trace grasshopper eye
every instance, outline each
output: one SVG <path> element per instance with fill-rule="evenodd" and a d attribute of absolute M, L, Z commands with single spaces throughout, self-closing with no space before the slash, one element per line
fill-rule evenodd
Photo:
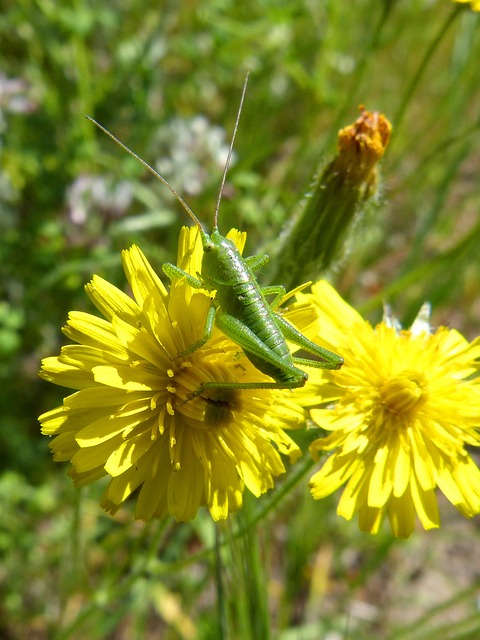
<path fill-rule="evenodd" d="M 214 243 L 210 241 L 210 242 L 205 243 L 203 247 L 204 252 L 208 252 L 212 251 L 215 247 Z"/>

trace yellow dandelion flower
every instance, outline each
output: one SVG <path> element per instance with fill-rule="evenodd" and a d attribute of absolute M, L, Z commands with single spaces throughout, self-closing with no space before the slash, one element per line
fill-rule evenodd
<path fill-rule="evenodd" d="M 336 512 L 348 520 L 358 513 L 360 529 L 376 534 L 383 519 L 387 514 L 395 536 L 407 537 L 413 532 L 416 513 L 425 530 L 438 527 L 440 523 L 435 490 L 439 488 L 464 516 L 471 517 L 480 512 L 480 472 L 466 448 L 480 446 L 480 381 L 476 359 L 480 357 L 480 339 L 470 343 L 456 331 L 442 326 L 431 334 L 429 323 L 429 309 L 426 304 L 410 330 L 402 330 L 390 315 L 373 328 L 325 282 L 321 281 L 312 287 L 312 293 L 302 295 L 317 306 L 322 334 L 344 358 L 345 364 L 340 371 L 311 372 L 311 384 L 306 390 L 312 403 L 321 398 L 328 408 L 312 409 L 311 416 L 316 424 L 330 433 L 311 444 L 311 453 L 317 458 L 319 452 L 332 452 L 318 472 L 313 475 L 309 484 L 314 499 L 323 498 L 346 484 Z"/>
<path fill-rule="evenodd" d="M 76 485 L 83 485 L 105 476 L 111 477 L 102 500 L 102 506 L 113 515 L 132 493 L 138 489 L 135 517 L 145 520 L 171 515 L 179 521 L 192 520 L 200 506 L 207 506 L 214 520 L 223 519 L 241 507 L 244 486 L 257 497 L 273 486 L 274 478 L 285 471 L 280 453 L 288 455 L 293 462 L 301 451 L 283 429 L 304 424 L 304 410 L 292 402 L 291 394 L 273 389 L 209 389 L 192 399 L 191 395 L 206 381 L 221 381 L 242 383 L 271 380 L 256 370 L 235 344 L 216 329 L 205 346 L 184 357 L 176 357 L 201 337 L 211 299 L 211 293 L 192 289 L 183 278 L 175 280 L 168 292 L 138 247 L 123 252 L 123 265 L 134 298 L 96 275 L 86 287 L 88 295 L 105 319 L 81 312 L 71 312 L 64 333 L 77 344 L 63 347 L 59 356 L 44 359 L 40 375 L 46 380 L 78 391 L 65 398 L 61 406 L 40 416 L 43 433 L 54 437 L 51 443 L 55 461 L 71 461 L 70 473 Z M 179 243 L 178 266 L 194 276 L 200 271 L 202 248 L 198 228 L 182 229 Z M 233 230 L 228 235 L 242 250 L 246 235 Z"/>
<path fill-rule="evenodd" d="M 470 8 L 474 11 L 480 11 L 480 0 L 453 0 L 456 2 L 466 4 L 464 3 L 470 4 Z"/>

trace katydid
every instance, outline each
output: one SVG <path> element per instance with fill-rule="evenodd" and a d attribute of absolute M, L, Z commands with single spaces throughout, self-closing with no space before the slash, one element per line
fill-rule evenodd
<path fill-rule="evenodd" d="M 282 285 L 261 287 L 253 273 L 269 261 L 268 255 L 257 255 L 243 258 L 233 242 L 218 232 L 218 214 L 248 81 L 248 75 L 244 85 L 214 214 L 212 234 L 208 234 L 200 221 L 176 190 L 154 169 L 101 125 L 87 115 L 92 122 L 139 162 L 171 191 L 198 228 L 201 238 L 203 250 L 201 273 L 196 277 L 169 263 L 163 265 L 163 271 L 170 280 L 182 278 L 193 288 L 215 292 L 211 305 L 207 313 L 203 335 L 185 350 L 177 354 L 177 358 L 185 357 L 202 347 L 210 339 L 214 324 L 225 335 L 240 347 L 256 369 L 270 377 L 273 381 L 245 382 L 204 382 L 188 399 L 198 396 L 207 389 L 292 389 L 304 386 L 309 374 L 294 365 L 307 366 L 323 369 L 339 369 L 343 363 L 342 357 L 312 342 L 275 311 L 285 295 L 285 289 Z M 320 359 L 316 360 L 292 356 L 286 341 L 292 342 Z M 229 395 L 227 391 L 220 393 L 218 403 L 224 401 Z M 275 295 L 270 305 L 265 296 Z"/>

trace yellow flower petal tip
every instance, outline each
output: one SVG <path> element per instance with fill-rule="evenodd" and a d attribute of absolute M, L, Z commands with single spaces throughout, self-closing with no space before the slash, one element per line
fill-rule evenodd
<path fill-rule="evenodd" d="M 454 2 L 464 4 L 469 4 L 471 9 L 476 12 L 480 12 L 480 0 L 454 0 Z"/>
<path fill-rule="evenodd" d="M 464 516 L 471 517 L 480 512 L 480 472 L 468 449 L 480 446 L 480 377 L 476 376 L 480 354 L 480 340 L 469 342 L 454 330 L 442 326 L 432 333 L 427 321 L 428 307 L 424 306 L 410 330 L 402 330 L 389 314 L 374 328 L 366 322 L 324 281 L 312 286 L 312 293 L 303 295 L 316 305 L 323 333 L 337 351 L 344 356 L 345 364 L 340 371 L 318 372 L 309 392 L 328 401 L 326 408 L 311 409 L 311 417 L 328 435 L 313 442 L 311 452 L 316 459 L 321 452 L 331 452 L 322 466 L 312 477 L 309 485 L 314 498 L 319 499 L 344 486 L 337 513 L 348 520 L 358 514 L 360 528 L 371 533 L 377 532 L 386 515 L 395 536 L 408 537 L 414 530 L 416 516 L 425 529 L 438 528 L 440 524 L 436 493 L 439 489 Z"/>
<path fill-rule="evenodd" d="M 216 521 L 241 508 L 244 487 L 257 496 L 274 486 L 274 478 L 286 471 L 280 454 L 287 454 L 293 462 L 301 451 L 284 429 L 304 425 L 306 411 L 294 402 L 290 391 L 237 389 L 209 390 L 191 400 L 191 394 L 208 381 L 257 382 L 267 379 L 239 352 L 238 347 L 215 328 L 210 342 L 185 357 L 177 357 L 202 336 L 211 295 L 191 288 L 183 278 L 174 281 L 168 291 L 137 246 L 123 252 L 123 264 L 133 297 L 127 295 L 97 275 L 85 289 L 104 319 L 86 313 L 71 312 L 64 332 L 75 344 L 64 346 L 59 356 L 44 359 L 41 374 L 44 379 L 78 391 L 65 398 L 63 405 L 40 416 L 43 433 L 52 437 L 51 446 L 56 461 L 71 461 L 70 474 L 77 485 L 87 484 L 103 476 L 111 477 L 101 504 L 112 515 L 133 493 L 137 491 L 135 517 L 145 520 L 172 516 L 179 521 L 192 520 L 200 507 L 205 506 Z M 202 247 L 197 228 L 183 228 L 179 241 L 178 265 L 195 276 L 201 269 Z M 229 235 L 241 248 L 245 242 L 245 234 L 232 230 Z"/>

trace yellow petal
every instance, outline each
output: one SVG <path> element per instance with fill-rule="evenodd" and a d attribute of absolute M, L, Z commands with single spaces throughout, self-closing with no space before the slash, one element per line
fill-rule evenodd
<path fill-rule="evenodd" d="M 76 472 L 83 473 L 97 468 L 98 467 L 104 467 L 105 462 L 113 450 L 122 443 L 121 436 L 118 435 L 96 446 L 77 450 L 75 454 L 72 456 L 71 461 L 75 468 Z"/>
<path fill-rule="evenodd" d="M 93 447 L 118 435 L 123 433 L 124 437 L 140 424 L 147 432 L 148 438 L 148 420 L 153 421 L 152 411 L 149 406 L 138 407 L 136 411 L 127 413 L 122 410 L 122 415 L 108 415 L 95 421 L 78 431 L 76 439 L 80 447 Z"/>
<path fill-rule="evenodd" d="M 134 436 L 129 436 L 128 439 L 115 449 L 108 458 L 105 465 L 105 470 L 113 477 L 119 476 L 132 467 L 142 458 L 152 446 L 151 437 L 149 431 L 144 431 Z"/>
<path fill-rule="evenodd" d="M 133 323 L 135 322 L 139 312 L 139 307 L 128 295 L 98 275 L 94 275 L 90 283 L 85 286 L 86 292 L 99 311 L 110 321 L 113 316 L 118 316 Z"/>
<path fill-rule="evenodd" d="M 440 518 L 438 510 L 438 505 L 434 490 L 424 490 L 419 483 L 416 482 L 416 477 L 413 475 L 410 482 L 411 493 L 416 512 L 424 528 L 427 530 L 434 528 L 438 528 L 440 525 Z"/>
<path fill-rule="evenodd" d="M 165 380 L 155 373 L 151 373 L 143 367 L 116 366 L 100 365 L 93 368 L 94 379 L 98 383 L 104 384 L 108 386 L 120 388 L 126 391 L 144 391 L 148 390 L 155 391 L 165 388 L 166 384 Z"/>
<path fill-rule="evenodd" d="M 170 363 L 169 359 L 159 343 L 152 338 L 145 329 L 135 327 L 124 321 L 119 317 L 112 317 L 112 325 L 120 343 L 130 352 L 131 356 L 135 355 L 151 363 L 160 370 L 167 369 Z"/>
<path fill-rule="evenodd" d="M 162 282 L 151 266 L 141 250 L 134 244 L 129 250 L 122 252 L 122 260 L 125 272 L 136 301 L 141 308 L 145 301 L 153 298 L 160 309 L 164 308 L 164 304 L 168 294 Z"/>

